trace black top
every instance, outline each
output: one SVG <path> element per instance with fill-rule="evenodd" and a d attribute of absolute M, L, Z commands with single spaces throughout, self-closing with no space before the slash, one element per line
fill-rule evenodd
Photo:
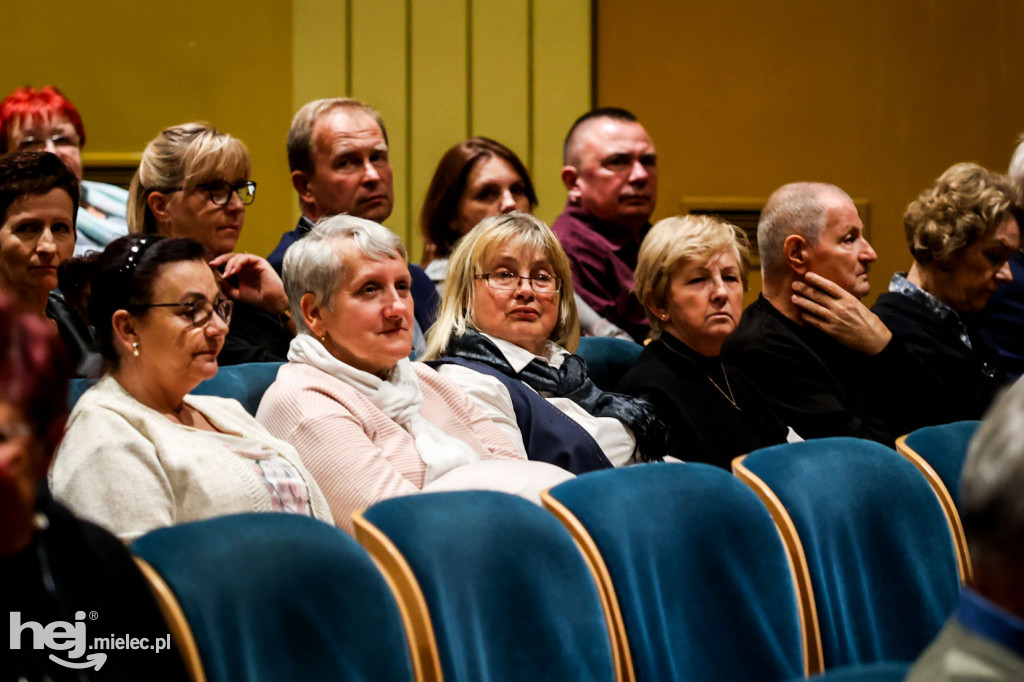
<path fill-rule="evenodd" d="M 977 319 L 979 328 L 994 344 L 999 350 L 1002 366 L 1006 373 L 1008 380 L 1013 380 L 1024 374 L 1024 252 L 1017 251 L 1009 261 L 1013 280 L 1000 286 Z"/>
<path fill-rule="evenodd" d="M 16 612 L 22 629 L 18 648 L 11 648 L 7 640 L 0 648 L 0 681 L 24 679 L 35 682 L 48 678 L 58 682 L 74 680 L 131 680 L 168 681 L 188 679 L 180 655 L 172 640 L 170 650 L 154 651 L 158 637 L 167 643 L 169 629 L 160 614 L 147 584 L 124 545 L 113 535 L 97 526 L 77 518 L 65 508 L 43 495 L 38 506 L 48 522 L 48 528 L 35 532 L 32 543 L 20 553 L 0 559 L 0 611 L 6 619 Z M 85 630 L 84 650 L 33 647 L 34 629 L 28 623 L 39 623 L 43 629 L 59 620 Z M 149 650 L 117 648 L 115 643 L 90 649 L 96 638 L 148 638 Z M 51 654 L 66 662 L 81 664 L 88 662 L 90 656 L 106 655 L 98 672 L 94 667 L 77 669 L 60 665 L 48 658 Z"/>
<path fill-rule="evenodd" d="M 45 314 L 55 321 L 60 336 L 68 352 L 76 377 L 93 377 L 98 376 L 103 366 L 103 359 L 96 349 L 93 331 L 78 315 L 75 311 L 67 306 L 64 296 L 59 290 L 52 290 L 49 295 Z"/>
<path fill-rule="evenodd" d="M 737 369 L 724 367 L 720 359 L 703 356 L 670 334 L 664 332 L 659 339 L 647 345 L 632 368 L 625 373 L 616 390 L 630 395 L 647 397 L 654 405 L 662 419 L 669 427 L 669 444 L 666 454 L 688 461 L 708 463 L 729 470 L 733 458 L 756 449 L 785 442 L 788 430 L 754 385 Z M 739 410 L 726 396 L 730 390 Z"/>
<path fill-rule="evenodd" d="M 957 330 L 946 323 L 935 313 L 920 303 L 901 293 L 885 293 L 880 296 L 872 309 L 892 332 L 941 383 L 942 387 L 918 398 L 928 418 L 925 425 L 972 419 L 980 419 L 1000 388 L 1006 383 L 998 351 L 984 336 L 968 316 L 959 317 L 966 325 L 972 349 L 962 341 Z"/>
<path fill-rule="evenodd" d="M 293 335 L 286 325 L 286 320 L 240 301 L 235 301 L 229 332 L 218 358 L 219 365 L 231 365 L 255 362 L 286 362 L 289 346 Z"/>
<path fill-rule="evenodd" d="M 922 424 L 921 404 L 913 397 L 934 390 L 937 384 L 896 337 L 878 354 L 871 356 L 849 349 L 827 335 L 813 328 L 798 325 L 780 312 L 761 296 L 745 310 L 738 328 L 726 341 L 723 352 L 726 363 L 739 369 L 754 382 L 783 420 L 804 438 L 847 436 L 866 438 L 892 446 L 896 438 Z"/>

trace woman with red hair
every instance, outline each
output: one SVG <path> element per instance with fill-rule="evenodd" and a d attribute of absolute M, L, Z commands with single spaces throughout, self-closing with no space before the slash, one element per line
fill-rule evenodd
<path fill-rule="evenodd" d="M 81 182 L 81 195 L 78 208 L 76 255 L 101 249 L 116 238 L 127 234 L 126 209 L 128 194 L 126 190 L 110 184 L 83 180 L 81 151 L 86 139 L 85 131 L 78 109 L 57 89 L 49 85 L 38 89 L 27 86 L 14 89 L 0 104 L 0 154 L 16 151 L 48 151 L 57 155 Z"/>

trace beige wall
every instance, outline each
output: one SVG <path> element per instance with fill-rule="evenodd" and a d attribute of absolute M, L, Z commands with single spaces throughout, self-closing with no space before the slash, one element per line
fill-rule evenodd
<path fill-rule="evenodd" d="M 597 7 L 597 102 L 632 108 L 646 125 L 659 151 L 660 182 L 658 218 L 676 213 L 682 196 L 766 197 L 774 188 L 791 180 L 831 181 L 870 203 L 871 240 L 880 256 L 872 273 L 872 297 L 884 290 L 893 271 L 910 266 L 901 223 L 906 204 L 953 162 L 972 160 L 1004 173 L 1017 135 L 1024 130 L 1024 71 L 1020 43 L 1024 19 L 1024 3 L 1014 0 L 909 0 L 890 2 L 857 0 L 764 2 L 760 0 L 599 0 Z"/>
<path fill-rule="evenodd" d="M 588 108 L 591 98 L 591 8 L 587 0 L 292 0 L 295 46 L 293 107 L 315 98 L 348 95 L 367 101 L 380 111 L 388 127 L 395 181 L 395 210 L 386 224 L 404 238 L 414 260 L 422 250 L 417 217 L 429 181 L 441 155 L 450 146 L 472 135 L 486 135 L 505 143 L 521 157 L 531 171 L 541 201 L 537 214 L 550 221 L 560 212 L 565 196 L 559 179 L 561 139 L 575 117 Z"/>
<path fill-rule="evenodd" d="M 489 135 L 506 143 L 524 158 L 533 173 L 541 200 L 540 215 L 550 220 L 558 213 L 565 198 L 558 177 L 561 138 L 574 118 L 588 107 L 591 97 L 590 0 L 311 0 L 231 2 L 224 0 L 185 0 L 164 6 L 121 0 L 41 0 L 5 4 L 0 96 L 20 85 L 58 85 L 81 111 L 87 132 L 86 160 L 132 159 L 164 126 L 203 119 L 245 141 L 254 159 L 253 177 L 259 184 L 257 199 L 249 209 L 239 248 L 266 255 L 298 217 L 297 198 L 290 185 L 284 141 L 294 110 L 313 98 L 350 95 L 378 106 L 388 124 L 396 182 L 396 210 L 387 224 L 406 239 L 414 258 L 421 252 L 415 217 L 438 158 L 451 145 L 474 134 Z"/>
<path fill-rule="evenodd" d="M 40 0 L 32 3 L 6 3 L 3 11 L 5 28 L 0 73 L 0 92 L 5 94 L 18 85 L 57 85 L 78 106 L 88 135 L 84 155 L 136 155 L 164 127 L 193 120 L 205 120 L 245 141 L 253 157 L 253 177 L 259 184 L 256 202 L 249 208 L 240 248 L 265 254 L 283 231 L 294 224 L 294 202 L 288 178 L 284 139 L 291 114 L 291 5 L 273 0 L 256 0 L 243 4 L 221 0 L 185 0 L 169 4 L 163 12 L 154 11 L 151 4 L 118 0 L 94 2 Z"/>

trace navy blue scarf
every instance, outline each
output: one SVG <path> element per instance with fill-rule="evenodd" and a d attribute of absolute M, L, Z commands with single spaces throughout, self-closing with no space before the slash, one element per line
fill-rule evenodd
<path fill-rule="evenodd" d="M 483 363 L 496 369 L 506 375 L 520 380 L 546 396 L 569 398 L 593 416 L 615 418 L 632 429 L 639 451 L 639 458 L 644 461 L 660 461 L 667 446 L 667 429 L 648 400 L 600 390 L 590 379 L 585 361 L 577 355 L 570 354 L 565 357 L 561 367 L 555 368 L 537 359 L 533 360 L 517 374 L 494 343 L 475 330 L 467 330 L 466 334 L 452 338 L 448 346 L 448 354 Z"/>

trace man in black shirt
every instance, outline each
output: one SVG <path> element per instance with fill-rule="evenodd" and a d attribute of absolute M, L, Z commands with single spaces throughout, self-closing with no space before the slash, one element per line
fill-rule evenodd
<path fill-rule="evenodd" d="M 869 293 L 868 269 L 877 256 L 864 236 L 864 226 L 850 197 L 837 186 L 820 183 L 791 183 L 773 192 L 762 212 L 758 230 L 763 282 L 762 296 L 745 311 L 739 326 L 722 349 L 726 362 L 737 367 L 755 381 L 790 427 L 803 437 L 854 436 L 890 444 L 920 420 L 914 413 L 914 391 L 926 390 L 927 376 L 881 321 L 860 300 Z"/>

